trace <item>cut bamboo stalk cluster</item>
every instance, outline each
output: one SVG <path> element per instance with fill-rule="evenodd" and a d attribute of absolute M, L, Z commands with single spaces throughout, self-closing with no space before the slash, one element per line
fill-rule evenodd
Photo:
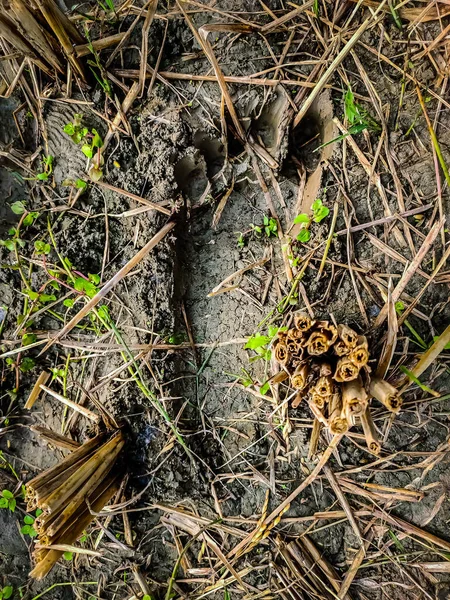
<path fill-rule="evenodd" d="M 310 408 L 316 420 L 327 427 L 333 435 L 342 434 L 358 422 L 362 425 L 368 448 L 375 454 L 380 453 L 381 447 L 369 408 L 369 399 L 374 398 L 383 404 L 391 412 L 398 413 L 402 404 L 402 399 L 396 388 L 386 381 L 370 375 L 368 342 L 365 336 L 360 335 L 344 323 L 336 326 L 326 321 L 318 321 L 311 318 L 308 314 L 301 312 L 294 316 L 294 327 L 286 331 L 280 331 L 274 346 L 274 355 L 276 360 L 284 369 L 272 379 L 280 382 L 289 378 L 290 386 L 298 392 L 292 406 L 297 407 L 303 399 L 307 399 Z"/>
<path fill-rule="evenodd" d="M 73 545 L 84 530 L 95 517 L 93 513 L 100 512 L 118 490 L 120 475 L 114 467 L 124 444 L 124 437 L 121 431 L 117 431 L 112 434 L 100 434 L 81 445 L 57 464 L 39 475 L 26 484 L 27 511 L 33 511 L 38 508 L 43 511 L 36 519 L 34 525 L 37 532 L 37 544 L 34 556 L 37 563 L 29 575 L 39 580 L 45 577 L 64 553 L 52 547 L 63 545 Z"/>
<path fill-rule="evenodd" d="M 87 42 L 54 0 L 33 0 L 32 2 L 23 0 L 4 0 L 0 6 L 0 35 L 18 51 L 49 75 L 58 72 L 63 76 L 66 71 L 67 60 L 78 75 L 85 81 L 85 74 L 83 66 L 75 52 L 75 45 L 81 45 Z"/>

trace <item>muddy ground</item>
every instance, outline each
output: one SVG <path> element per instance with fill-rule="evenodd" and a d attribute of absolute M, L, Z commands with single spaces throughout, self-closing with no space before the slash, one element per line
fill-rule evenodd
<path fill-rule="evenodd" d="M 346 214 L 353 225 L 384 217 L 384 209 L 378 192 L 346 139 L 326 150 L 316 194 L 331 211 L 326 220 L 311 226 L 311 240 L 293 244 L 293 260 L 318 247 L 284 313 L 275 310 L 291 290 L 282 259 L 282 241 L 264 232 L 264 219 L 271 211 L 247 153 L 233 135 L 231 119 L 221 122 L 221 96 L 217 82 L 157 80 L 151 93 L 135 103 L 128 115 L 132 135 L 114 137 L 105 158 L 104 181 L 150 200 L 176 208 L 176 227 L 108 297 L 108 307 L 131 351 L 138 353 L 137 344 L 168 344 L 175 347 L 151 350 L 142 364 L 149 385 L 165 403 L 195 457 L 191 462 L 147 399 L 123 370 L 96 392 L 98 400 L 117 418 L 124 420 L 129 444 L 123 462 L 129 476 L 126 499 L 138 495 L 129 512 L 134 548 L 125 542 L 122 517 L 114 516 L 98 557 L 79 556 L 59 563 L 43 583 L 28 580 L 33 540 L 20 532 L 25 512 L 19 485 L 64 455 L 47 445 L 28 428 L 36 422 L 60 432 L 64 413 L 60 403 L 46 395 L 29 413 L 22 408 L 40 369 L 55 369 L 55 389 L 63 389 L 62 371 L 68 363 L 66 394 L 76 400 L 124 363 L 113 335 L 90 328 L 73 332 L 41 357 L 37 347 L 24 353 L 36 362 L 30 371 L 18 371 L 18 390 L 15 365 L 1 362 L 0 487 L 16 491 L 19 505 L 14 513 L 0 508 L 0 584 L 13 586 L 16 596 L 32 599 L 55 584 L 47 598 L 141 598 L 131 566 L 138 564 L 155 598 L 162 598 L 181 546 L 189 539 L 166 522 L 156 504 L 184 507 L 214 521 L 218 504 L 225 522 L 248 532 L 257 524 L 269 489 L 269 509 L 275 508 L 313 468 L 308 452 L 312 420 L 307 406 L 279 410 L 259 389 L 275 366 L 245 349 L 245 339 L 257 332 L 267 335 L 267 324 L 285 326 L 293 311 L 310 306 L 317 318 L 333 318 L 367 334 L 375 367 L 387 327 L 373 328 L 391 274 L 394 286 L 406 267 L 374 244 L 375 237 L 409 261 L 414 258 L 408 243 L 398 243 L 409 227 L 416 252 L 438 211 L 436 174 L 428 129 L 412 82 L 402 87 L 407 20 L 400 31 L 390 14 L 363 35 L 352 56 L 346 58 L 324 92 L 330 113 L 344 123 L 343 95 L 348 82 L 361 105 L 379 119 L 362 74 L 366 72 L 386 119 L 386 140 L 379 146 L 380 132 L 368 130 L 353 137 L 372 164 L 377 148 L 383 148 L 377 166 L 391 212 L 399 212 L 398 189 L 403 189 L 405 210 L 432 203 L 432 208 L 405 224 L 375 226 L 353 235 L 350 247 L 346 234 L 334 237 L 323 276 L 316 278 L 335 203 L 339 210 L 335 231 L 346 230 Z M 50 154 L 55 157 L 53 178 L 47 182 L 25 180 L 27 172 L 4 158 L 0 159 L 0 228 L 3 238 L 18 218 L 8 207 L 19 199 L 41 214 L 23 234 L 23 255 L 31 258 L 35 240 L 49 241 L 47 225 L 49 219 L 58 251 L 82 274 L 98 274 L 105 283 L 160 229 L 168 218 L 151 210 L 127 217 L 122 214 L 140 205 L 117 192 L 92 185 L 68 211 L 66 180 L 85 176 L 86 159 L 62 130 L 76 112 L 84 113 L 86 124 L 105 134 L 107 126 L 90 108 L 102 112 L 108 104 L 100 88 L 73 95 L 78 104 L 54 101 L 58 93 L 42 104 Z M 424 491 L 421 502 L 395 502 L 393 513 L 449 541 L 449 518 L 447 357 L 444 353 L 425 381 L 444 397 L 434 400 L 417 386 L 411 386 L 404 409 L 387 428 L 381 404 L 376 414 L 383 440 L 382 456 L 392 458 L 353 475 L 354 481 Z M 246 131 L 274 153 L 279 162 L 269 193 L 284 233 L 305 204 L 297 201 L 321 162 L 311 149 L 324 141 L 324 124 L 316 107 L 294 133 L 279 128 L 280 115 L 299 90 L 294 86 L 230 85 L 233 101 Z M 449 574 L 431 573 L 410 564 L 449 560 L 447 556 L 377 522 L 371 553 L 351 585 L 352 598 L 444 598 L 450 584 Z M 348 520 L 302 519 L 340 505 L 325 478 L 320 477 L 295 500 L 276 530 L 284 537 L 297 536 L 307 529 L 319 549 L 343 578 L 359 546 Z M 161 5 L 150 32 L 149 64 L 154 65 L 167 32 L 159 70 L 195 75 L 209 73 L 211 67 L 180 11 Z M 225 75 L 248 76 L 274 67 L 263 35 L 219 33 L 212 41 Z M 4 352 L 18 346 L 21 334 L 16 322 L 23 309 L 20 278 L 9 250 L 0 246 L 0 302 L 3 319 L 1 341 Z M 408 322 L 428 345 L 450 323 L 446 266 L 429 286 Z M 24 109 L 19 114 L 20 137 L 11 112 L 24 101 L 19 92 L 1 101 L 1 150 L 16 148 L 25 164 L 38 173 L 40 160 L 28 161 L 37 148 L 37 125 Z M 324 52 L 315 32 L 304 25 L 294 37 L 283 79 L 307 76 Z M 244 0 L 222 1 L 213 4 L 227 16 L 193 7 L 191 16 L 197 28 L 207 23 L 233 21 L 231 13 L 260 24 L 270 19 L 258 4 Z M 192 598 L 210 574 L 211 557 L 198 558 L 201 545 L 195 541 L 184 562 L 175 597 Z M 277 556 L 273 542 L 265 542 L 238 562 L 239 568 L 254 567 L 247 580 L 255 592 L 274 588 L 269 560 Z M 376 461 L 359 435 L 346 437 L 329 463 L 337 473 Z M 450 115 L 448 107 L 424 90 L 431 120 L 437 116 L 439 142 L 446 162 L 450 160 Z M 59 319 L 43 311 L 26 330 L 43 339 L 77 311 L 61 301 L 52 308 Z M 390 375 L 400 377 L 399 363 L 411 364 L 419 348 L 410 330 L 402 327 Z M 140 22 L 126 49 L 110 68 L 119 77 L 121 69 L 139 69 Z M 426 57 L 414 61 L 413 74 L 426 88 L 442 93 L 435 62 Z M 245 272 L 231 291 L 208 297 L 220 281 L 265 257 L 267 262 Z M 421 264 L 428 275 L 442 256 L 448 236 L 446 229 Z M 441 30 L 436 22 L 417 24 L 419 38 L 432 41 Z M 269 35 L 272 52 L 279 55 L 292 30 Z M 93 430 L 82 417 L 70 429 L 74 438 L 83 441 Z M 103 34 L 127 29 L 135 18 L 131 14 L 120 23 L 101 24 Z M 413 299 L 424 286 L 424 277 L 416 273 L 405 291 Z M 444 454 L 429 471 L 420 464 L 437 451 Z M 36 289 L 46 280 L 41 268 L 34 268 L 31 280 Z M 441 173 L 443 214 L 448 214 L 450 199 Z M 96 524 L 81 545 L 90 549 L 100 527 Z M 229 598 L 248 597 L 234 583 L 228 588 Z M 233 186 L 217 225 L 217 205 Z M 230 551 L 240 539 L 226 536 L 222 548 Z M 370 52 L 376 48 L 399 68 L 394 68 Z M 276 0 L 265 3 L 273 12 L 286 9 Z M 271 183 L 270 169 L 261 161 L 263 177 Z M 355 511 L 364 498 L 350 496 Z M 53 249 L 47 260 L 59 259 Z M 333 2 L 324 4 L 332 16 Z M 224 598 L 223 590 L 210 597 Z M 196 566 L 208 574 L 196 575 Z"/>

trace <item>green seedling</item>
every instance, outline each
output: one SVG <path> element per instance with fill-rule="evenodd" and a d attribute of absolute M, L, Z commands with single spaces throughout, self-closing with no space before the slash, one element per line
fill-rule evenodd
<path fill-rule="evenodd" d="M 352 91 L 350 85 L 344 95 L 344 113 L 349 125 L 348 132 L 337 137 L 321 145 L 314 150 L 315 152 L 329 145 L 342 140 L 351 135 L 355 135 L 366 130 L 374 132 L 378 132 L 381 131 L 381 127 L 377 121 L 369 114 L 369 112 L 356 102 Z"/>
<path fill-rule="evenodd" d="M 101 1 L 103 0 L 97 0 L 97 4 L 107 13 L 108 11 L 116 13 L 115 12 L 115 7 L 113 1 L 114 0 L 104 0 L 104 2 Z"/>
<path fill-rule="evenodd" d="M 297 236 L 297 240 L 303 243 L 309 242 L 311 235 L 309 228 L 312 222 L 319 223 L 328 216 L 330 211 L 328 207 L 324 205 L 321 199 L 316 199 L 312 205 L 313 214 L 310 217 L 308 214 L 304 213 L 297 215 L 294 220 L 294 224 L 301 224 L 302 228 Z"/>
<path fill-rule="evenodd" d="M 320 14 L 319 1 L 320 0 L 314 0 L 313 9 L 314 15 L 315 13 L 316 18 L 318 18 Z"/>
<path fill-rule="evenodd" d="M 403 324 L 407 327 L 414 338 L 412 341 L 418 344 L 423 350 L 427 350 L 429 346 L 412 325 L 406 318 Z M 399 301 L 395 303 L 395 309 L 397 314 L 401 316 L 405 308 L 404 302 Z"/>
<path fill-rule="evenodd" d="M 92 43 L 89 31 L 87 27 L 85 27 L 85 36 L 88 41 L 88 47 L 92 54 L 94 59 L 87 60 L 87 64 L 88 64 L 91 71 L 99 84 L 102 88 L 106 95 L 110 97 L 112 96 L 112 91 L 110 83 L 108 79 L 106 71 L 101 63 L 99 55 Z"/>
<path fill-rule="evenodd" d="M 67 551 L 63 553 L 63 556 L 66 561 L 72 561 L 73 559 L 73 552 Z"/>
<path fill-rule="evenodd" d="M 25 515 L 24 520 L 24 524 L 20 530 L 23 535 L 27 535 L 33 538 L 37 537 L 37 532 L 34 527 L 35 519 L 41 514 L 43 510 L 37 509 L 34 517 L 30 515 Z"/>
<path fill-rule="evenodd" d="M 250 363 L 260 359 L 263 359 L 267 361 L 271 359 L 271 351 L 268 346 L 279 331 L 284 331 L 288 328 L 282 327 L 282 328 L 271 326 L 269 326 L 267 335 L 255 334 L 250 337 L 244 347 L 244 349 L 253 350 L 257 356 L 250 357 Z"/>
<path fill-rule="evenodd" d="M 436 397 L 438 397 L 441 395 L 439 393 L 433 390 L 426 385 L 421 382 L 413 373 L 404 366 L 403 365 L 399 367 L 402 372 L 414 383 L 419 387 L 425 392 Z"/>
<path fill-rule="evenodd" d="M 11 598 L 13 593 L 13 587 L 9 585 L 7 585 L 0 589 L 0 600 L 7 600 Z"/>
<path fill-rule="evenodd" d="M 263 221 L 263 226 L 258 226 L 253 224 L 249 224 L 251 229 L 258 237 L 264 232 L 267 237 L 275 236 L 277 235 L 278 225 L 276 219 L 269 217 L 265 214 Z M 240 237 L 243 237 L 243 234 L 240 234 Z M 238 243 L 239 246 L 239 240 Z"/>
<path fill-rule="evenodd" d="M 238 236 L 237 243 L 238 248 L 242 249 L 245 245 L 245 240 L 244 235 L 242 232 L 238 232 L 237 235 Z"/>
<path fill-rule="evenodd" d="M 73 118 L 72 122 L 65 125 L 63 130 L 77 145 L 81 145 L 81 150 L 86 157 L 90 160 L 89 175 L 93 181 L 99 181 L 103 175 L 102 168 L 104 161 L 101 151 L 103 144 L 103 140 L 96 129 L 90 130 L 82 124 L 83 115 L 77 112 Z M 75 187 L 84 191 L 88 184 L 80 178 L 75 183 Z"/>
<path fill-rule="evenodd" d="M 15 511 L 16 505 L 16 500 L 13 493 L 11 491 L 7 490 L 2 490 L 1 494 L 0 495 L 0 508 L 7 509 L 11 512 L 13 513 Z"/>
<path fill-rule="evenodd" d="M 264 216 L 264 230 L 268 238 L 272 236 L 276 237 L 277 235 L 278 225 L 276 219 L 272 218 L 267 217 L 269 216 Z"/>
<path fill-rule="evenodd" d="M 47 181 L 52 173 L 53 173 L 53 166 L 54 158 L 51 154 L 47 156 L 43 156 L 42 161 L 43 167 L 43 171 L 36 176 L 36 179 L 40 181 Z"/>
<path fill-rule="evenodd" d="M 86 138 L 89 133 L 89 128 L 82 126 L 82 121 L 83 115 L 79 113 L 75 113 L 72 122 L 65 125 L 63 129 L 64 132 L 69 135 L 76 144 L 80 144 L 83 139 Z"/>
<path fill-rule="evenodd" d="M 393 0 L 389 0 L 388 4 L 391 14 L 398 29 L 402 30 L 403 28 L 403 24 L 397 9 L 393 4 Z"/>

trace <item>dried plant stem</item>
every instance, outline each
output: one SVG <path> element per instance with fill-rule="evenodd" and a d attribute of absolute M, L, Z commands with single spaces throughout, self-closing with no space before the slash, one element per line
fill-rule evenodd
<path fill-rule="evenodd" d="M 400 280 L 392 293 L 392 302 L 397 303 L 410 280 L 421 264 L 425 256 L 435 241 L 439 233 L 445 222 L 445 218 L 433 225 L 414 258 L 404 272 Z M 385 320 L 388 314 L 388 306 L 386 303 L 383 307 L 374 323 L 374 327 L 379 327 Z"/>
<path fill-rule="evenodd" d="M 423 112 L 426 120 L 430 135 L 431 140 L 443 172 L 448 185 L 450 187 L 450 174 L 446 163 L 441 150 L 440 145 L 438 140 L 434 129 L 428 114 L 424 100 L 421 92 L 419 86 L 416 86 L 416 92 Z"/>
<path fill-rule="evenodd" d="M 50 373 L 46 371 L 42 371 L 32 389 L 25 405 L 25 409 L 31 409 L 35 403 L 39 396 L 41 392 L 41 385 L 45 385 L 50 377 Z"/>
<path fill-rule="evenodd" d="M 402 400 L 396 388 L 386 381 L 381 379 L 372 378 L 370 382 L 369 389 L 370 394 L 380 402 L 389 410 L 397 414 L 399 412 L 402 405 Z"/>
<path fill-rule="evenodd" d="M 64 527 L 64 525 L 82 504 L 86 496 L 88 496 L 90 491 L 100 484 L 107 475 L 113 466 L 117 458 L 125 443 L 122 435 L 120 433 L 119 439 L 111 450 L 106 450 L 106 444 L 104 451 L 98 450 L 103 457 L 102 461 L 94 472 L 70 499 L 69 503 L 58 515 L 56 519 L 47 530 L 48 536 L 55 536 L 58 530 Z"/>
<path fill-rule="evenodd" d="M 44 392 L 50 395 L 61 402 L 65 405 L 74 410 L 78 412 L 87 418 L 98 424 L 101 420 L 100 416 L 85 407 L 70 400 L 66 398 L 60 394 L 42 384 L 41 383 L 40 387 Z"/>
<path fill-rule="evenodd" d="M 81 446 L 80 443 L 65 436 L 57 433 L 45 427 L 37 425 L 34 425 L 29 428 L 41 437 L 47 442 L 52 445 L 62 448 L 68 449 L 73 451 Z"/>
<path fill-rule="evenodd" d="M 58 512 L 62 506 L 78 489 L 86 480 L 88 480 L 106 459 L 109 453 L 113 452 L 118 445 L 123 446 L 123 435 L 119 432 L 99 448 L 87 461 L 83 463 L 77 471 L 73 474 L 58 488 L 41 502 L 41 508 L 49 513 Z"/>
<path fill-rule="evenodd" d="M 336 477 L 331 469 L 328 465 L 324 465 L 323 471 L 328 480 L 346 515 L 353 529 L 353 530 L 361 545 L 361 547 L 364 547 L 364 543 L 357 523 L 354 516 L 351 508 L 342 490 Z"/>
<path fill-rule="evenodd" d="M 365 412 L 360 416 L 363 429 L 366 440 L 367 446 L 371 452 L 377 455 L 381 450 L 381 446 L 369 408 L 367 408 Z"/>
<path fill-rule="evenodd" d="M 320 434 L 322 427 L 322 423 L 316 418 L 314 418 L 313 427 L 309 445 L 308 456 L 308 460 L 310 460 L 316 455 L 319 441 L 320 439 Z"/>
<path fill-rule="evenodd" d="M 76 518 L 65 533 L 57 540 L 59 544 L 72 544 L 79 537 L 94 518 L 90 511 L 86 510 Z M 30 573 L 30 577 L 40 580 L 46 576 L 63 554 L 63 552 L 58 550 L 47 550 L 39 554 L 40 559 L 34 568 Z M 109 501 L 116 492 L 118 488 L 117 480 L 110 481 L 108 479 L 104 484 L 99 486 L 98 494 L 95 492 L 96 499 L 91 503 L 91 507 L 94 512 L 99 512 Z"/>
<path fill-rule="evenodd" d="M 350 39 L 331 63 L 314 88 L 310 95 L 309 95 L 294 119 L 293 127 L 297 127 L 308 111 L 315 100 L 318 96 L 329 79 L 336 71 L 339 66 L 355 45 L 363 34 L 375 19 L 375 18 L 383 8 L 387 1 L 388 0 L 382 0 L 373 13 L 370 18 L 364 20 L 360 26 Z"/>
<path fill-rule="evenodd" d="M 74 451 L 53 467 L 40 474 L 27 483 L 26 487 L 33 490 L 44 487 L 53 479 L 57 477 L 67 469 L 79 461 L 85 459 L 104 440 L 104 434 L 101 434 L 87 441 L 78 449 Z"/>

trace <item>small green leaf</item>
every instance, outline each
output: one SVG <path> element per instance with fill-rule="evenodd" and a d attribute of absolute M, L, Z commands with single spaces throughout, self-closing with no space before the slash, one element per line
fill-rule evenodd
<path fill-rule="evenodd" d="M 35 518 L 29 515 L 25 515 L 24 519 L 24 523 L 28 525 L 32 525 L 34 523 L 35 519 Z"/>
<path fill-rule="evenodd" d="M 77 179 L 75 186 L 79 189 L 85 190 L 87 187 L 87 183 L 81 179 Z"/>
<path fill-rule="evenodd" d="M 24 334 L 22 338 L 22 344 L 25 346 L 29 345 L 37 341 L 37 336 L 34 334 Z"/>
<path fill-rule="evenodd" d="M 104 305 L 101 305 L 97 310 L 99 317 L 103 320 L 107 322 L 109 321 L 110 316 L 108 307 Z M 184 337 L 181 333 L 182 339 L 181 341 L 184 341 Z M 173 343 L 173 342 L 169 342 L 169 343 Z M 174 342 L 174 343 L 178 343 L 176 342 Z"/>
<path fill-rule="evenodd" d="M 21 201 L 17 201 L 10 205 L 10 207 L 13 212 L 14 213 L 18 215 L 22 215 L 26 210 L 24 203 Z"/>
<path fill-rule="evenodd" d="M 88 277 L 91 282 L 95 285 L 98 285 L 100 282 L 100 276 L 97 274 L 88 274 Z"/>
<path fill-rule="evenodd" d="M 309 241 L 311 236 L 311 234 L 309 230 L 307 229 L 302 229 L 298 235 L 297 238 L 297 240 L 303 243 L 305 243 Z"/>
<path fill-rule="evenodd" d="M 40 294 L 39 297 L 40 302 L 44 303 L 43 304 L 56 301 L 56 296 L 52 294 Z"/>
<path fill-rule="evenodd" d="M 39 293 L 34 291 L 30 289 L 26 290 L 23 292 L 33 301 L 37 300 L 39 297 Z"/>
<path fill-rule="evenodd" d="M 267 336 L 251 336 L 248 341 L 246 345 L 243 347 L 246 349 L 250 349 L 255 350 L 264 346 L 271 342 L 271 338 Z"/>
<path fill-rule="evenodd" d="M 38 517 L 43 513 L 42 509 L 38 509 L 40 508 L 36 509 L 35 513 L 36 517 Z"/>
<path fill-rule="evenodd" d="M 8 506 L 8 499 L 4 498 L 0 498 L 0 508 L 7 508 Z"/>
<path fill-rule="evenodd" d="M 40 181 L 47 181 L 49 177 L 49 174 L 45 172 L 44 172 L 37 174 L 36 179 Z"/>
<path fill-rule="evenodd" d="M 303 223 L 308 223 L 310 222 L 310 218 L 307 214 L 303 213 L 296 216 L 294 220 L 294 224 Z"/>
<path fill-rule="evenodd" d="M 13 591 L 13 587 L 11 586 L 5 586 L 1 591 L 2 598 L 5 600 L 7 600 L 12 597 Z"/>
<path fill-rule="evenodd" d="M 25 525 L 21 527 L 21 533 L 25 535 L 29 535 L 32 528 L 30 525 Z"/>
<path fill-rule="evenodd" d="M 317 223 L 321 222 L 324 219 L 328 216 L 330 212 L 329 208 L 325 206 L 321 206 L 321 208 L 315 211 L 314 214 L 313 220 Z"/>
<path fill-rule="evenodd" d="M 92 142 L 92 147 L 100 148 L 103 146 L 103 142 L 102 139 L 98 133 L 96 129 L 92 129 L 92 134 L 94 134 L 94 136 Z"/>
<path fill-rule="evenodd" d="M 67 552 L 64 552 L 63 556 L 66 561 L 72 561 L 73 557 L 73 553 L 69 551 L 65 551 Z"/>
<path fill-rule="evenodd" d="M 11 240 L 0 240 L 0 245 L 5 247 L 10 251 L 14 251 L 15 247 L 15 245 L 13 241 Z"/>
<path fill-rule="evenodd" d="M 35 367 L 35 362 L 33 358 L 29 357 L 25 357 L 21 360 L 20 365 L 20 370 L 23 372 L 27 372 L 31 370 Z"/>
<path fill-rule="evenodd" d="M 23 220 L 23 224 L 26 228 L 27 227 L 33 224 L 34 220 L 33 215 L 30 213 L 28 213 Z"/>
<path fill-rule="evenodd" d="M 73 307 L 74 304 L 74 300 L 69 298 L 68 298 L 63 301 L 63 305 L 69 308 Z"/>
<path fill-rule="evenodd" d="M 75 127 L 73 123 L 67 123 L 64 127 L 64 129 L 63 129 L 65 133 L 71 136 L 74 135 L 75 131 Z"/>
<path fill-rule="evenodd" d="M 270 387 L 270 386 L 269 382 L 265 382 L 260 388 L 260 390 L 259 390 L 262 395 L 264 395 L 269 391 Z"/>
<path fill-rule="evenodd" d="M 6 490 L 3 490 L 1 494 L 3 498 L 9 499 L 13 499 L 14 498 L 14 494 L 10 491 L 5 489 Z"/>
<path fill-rule="evenodd" d="M 92 147 L 88 144 L 84 144 L 81 149 L 83 153 L 86 157 L 91 159 L 93 156 L 93 151 Z"/>

